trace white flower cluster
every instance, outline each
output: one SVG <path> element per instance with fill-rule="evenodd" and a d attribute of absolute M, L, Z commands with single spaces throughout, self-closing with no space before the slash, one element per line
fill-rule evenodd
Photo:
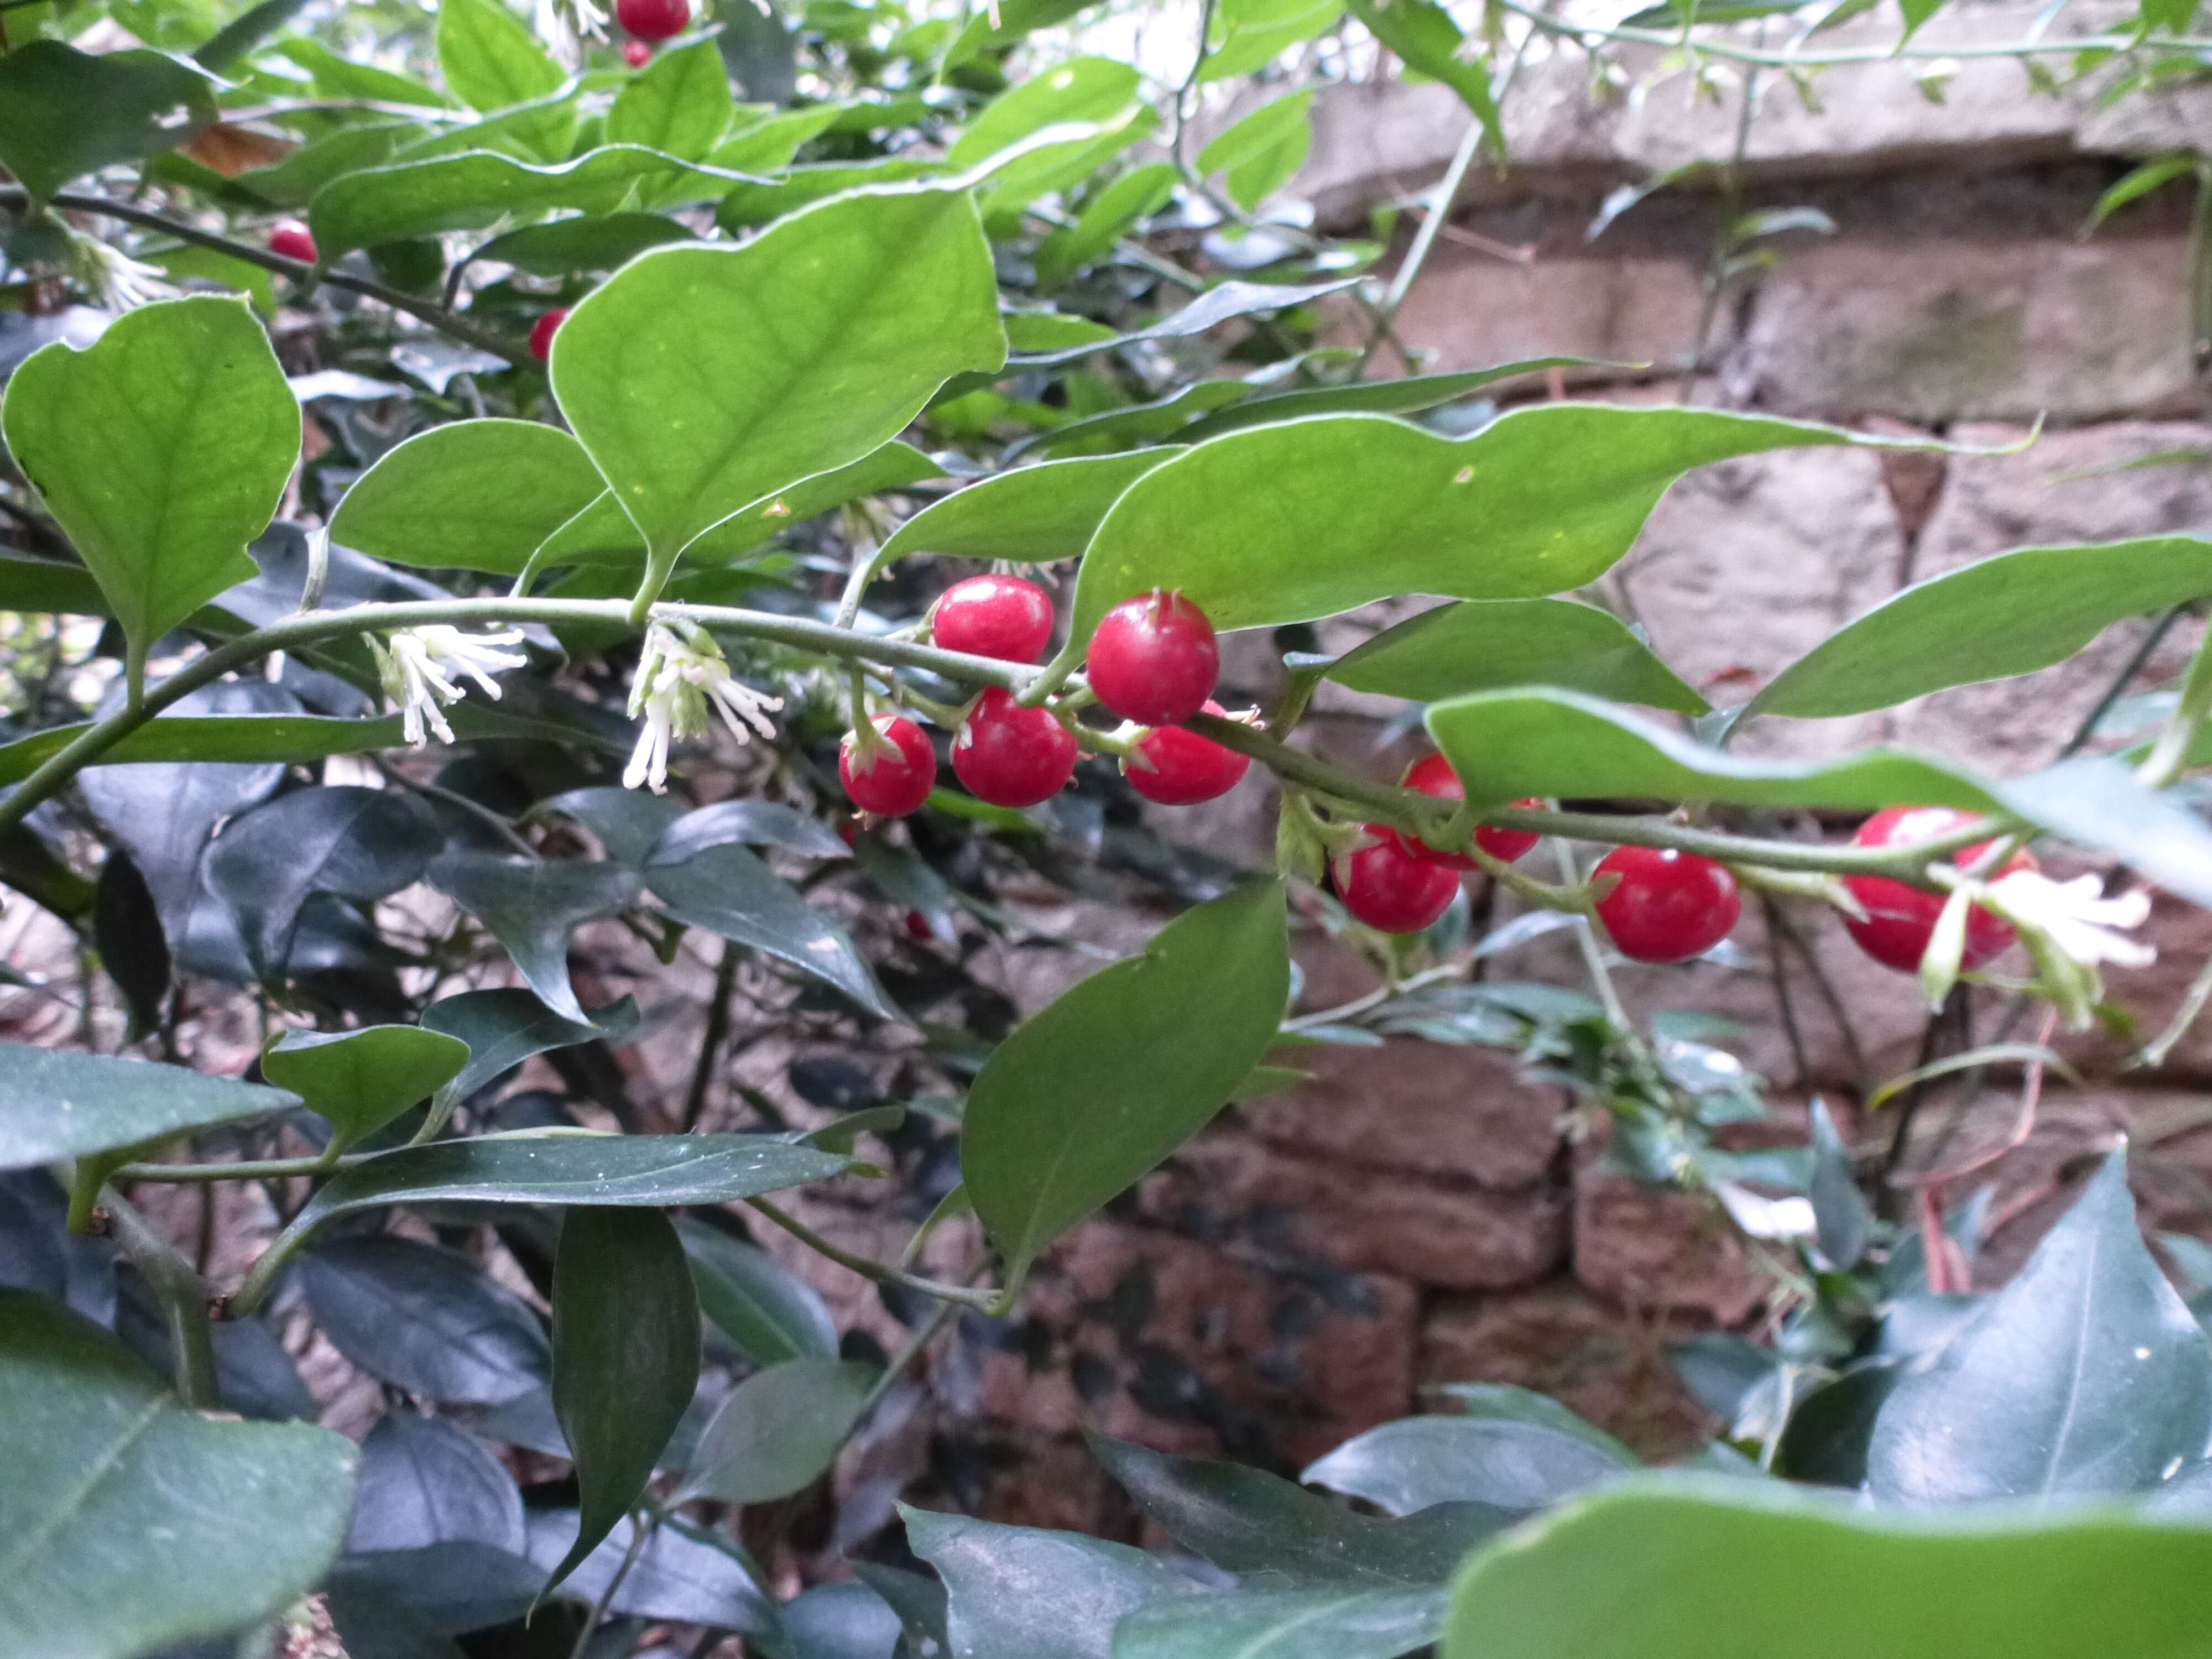
<path fill-rule="evenodd" d="M 682 635 L 665 624 L 655 623 L 647 631 L 629 703 L 629 714 L 644 720 L 644 727 L 623 776 L 624 786 L 634 788 L 646 782 L 656 793 L 665 793 L 669 750 L 672 742 L 695 740 L 708 732 L 710 711 L 718 715 L 740 744 L 748 740 L 747 726 L 764 738 L 773 738 L 775 731 L 766 713 L 782 709 L 782 699 L 757 693 L 734 678 L 720 648 L 704 630 L 686 623 Z"/>
<path fill-rule="evenodd" d="M 443 712 L 445 706 L 459 702 L 465 694 L 453 676 L 470 678 L 489 698 L 497 701 L 502 693 L 489 673 L 524 666 L 527 656 L 508 648 L 522 643 L 523 632 L 513 629 L 482 635 L 469 635 L 451 625 L 430 624 L 392 631 L 384 641 L 369 635 L 385 693 L 401 709 L 406 742 L 418 747 L 426 741 L 426 728 L 445 743 L 455 738 Z"/>

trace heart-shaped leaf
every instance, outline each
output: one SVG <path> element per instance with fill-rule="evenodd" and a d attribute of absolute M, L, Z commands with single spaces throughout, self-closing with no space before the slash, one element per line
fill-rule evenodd
<path fill-rule="evenodd" d="M 1616 617 L 1594 606 L 1559 599 L 1463 601 L 1426 611 L 1375 636 L 1335 661 L 1326 677 L 1355 690 L 1429 703 L 1480 690 L 1532 684 L 1559 686 L 1610 699 L 1699 715 L 1710 706 Z"/>
<path fill-rule="evenodd" d="M 414 1025 L 376 1025 L 335 1032 L 290 1030 L 262 1054 L 262 1071 L 270 1083 L 299 1095 L 308 1107 L 333 1125 L 332 1147 L 340 1152 L 377 1131 L 412 1105 L 428 1099 L 461 1072 L 470 1059 L 469 1045 L 455 1037 Z"/>
<path fill-rule="evenodd" d="M 0 1048 L 9 1079 L 4 1106 L 0 1106 L 0 1170 L 27 1168 L 94 1153 L 158 1143 L 179 1135 L 289 1109 L 299 1103 L 290 1093 L 167 1065 L 6 1042 Z"/>

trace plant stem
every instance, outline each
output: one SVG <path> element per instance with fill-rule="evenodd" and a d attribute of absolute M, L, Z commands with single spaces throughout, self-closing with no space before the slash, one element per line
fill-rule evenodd
<path fill-rule="evenodd" d="M 119 1166 L 111 1178 L 118 1182 L 202 1182 L 228 1180 L 274 1179 L 304 1175 L 326 1175 L 349 1168 L 380 1154 L 350 1152 L 333 1159 L 323 1155 L 309 1158 L 194 1164 L 131 1163 Z"/>
<path fill-rule="evenodd" d="M 914 1362 L 961 1310 L 957 1303 L 943 1301 L 889 1359 L 884 1370 L 866 1395 L 853 1420 L 855 1430 L 860 1426 Z"/>
<path fill-rule="evenodd" d="M 738 945 L 725 939 L 719 957 L 708 1012 L 707 1025 L 686 1098 L 682 1126 L 684 1133 L 696 1130 L 705 1107 L 716 1062 L 729 1034 L 731 1008 L 740 953 Z"/>
<path fill-rule="evenodd" d="M 2191 987 L 2179 1010 L 2164 1031 L 2130 1060 L 2129 1069 L 2154 1068 L 2163 1064 L 2169 1053 L 2200 1015 L 2209 1000 L 2212 1000 L 2212 958 L 2209 960 Z"/>
<path fill-rule="evenodd" d="M 949 1303 L 988 1311 L 999 1304 L 1002 1293 L 944 1284 L 848 1252 L 764 1198 L 747 1198 L 744 1203 L 831 1261 L 878 1283 L 893 1285 Z"/>
<path fill-rule="evenodd" d="M 635 1510 L 630 1516 L 633 1536 L 618 1567 L 592 1607 L 571 1650 L 570 1659 L 585 1659 L 592 1638 L 604 1620 L 612 1601 L 659 1524 L 658 1516 L 641 1519 Z"/>
<path fill-rule="evenodd" d="M 112 1222 L 114 1238 L 125 1256 L 138 1269 L 161 1303 L 169 1333 L 174 1364 L 176 1391 L 185 1406 L 200 1410 L 220 1410 L 221 1402 L 208 1316 L 212 1294 L 207 1283 L 130 1202 L 110 1188 L 102 1202 Z"/>
<path fill-rule="evenodd" d="M 2160 789 L 2173 782 L 2187 767 L 2197 735 L 2212 708 L 2212 630 L 2209 630 L 2191 659 L 2176 708 L 2137 774 L 2140 780 L 2148 788 Z"/>
<path fill-rule="evenodd" d="M 1577 912 L 1572 927 L 1576 941 L 1609 1024 L 1626 1044 L 1640 1054 L 1642 1043 L 1620 999 L 1603 956 L 1594 917 L 1586 912 Z M 1565 838 L 1554 836 L 1550 843 L 1565 883 L 1571 888 L 1581 889 L 1584 880 Z"/>
<path fill-rule="evenodd" d="M 1480 149 L 1485 132 L 1483 123 L 1470 117 L 1469 125 L 1444 174 L 1431 194 L 1430 203 L 1407 255 L 1395 273 L 1372 322 L 1367 343 L 1358 366 L 1362 373 L 1388 334 L 1392 331 L 1397 314 L 1447 222 L 1467 174 Z"/>

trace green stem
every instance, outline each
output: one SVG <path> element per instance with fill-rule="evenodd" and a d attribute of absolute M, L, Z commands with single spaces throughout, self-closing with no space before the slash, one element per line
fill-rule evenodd
<path fill-rule="evenodd" d="M 1572 930 L 1589 975 L 1608 1022 L 1620 1040 L 1639 1054 L 1642 1046 L 1613 982 L 1597 935 L 1595 921 L 1589 913 L 1577 913 Z M 1565 839 L 1554 836 L 1550 843 L 1565 882 L 1570 888 L 1581 888 L 1584 881 L 1570 848 Z"/>
<path fill-rule="evenodd" d="M 845 1251 L 765 1198 L 750 1198 L 743 1200 L 750 1207 L 830 1261 L 879 1283 L 893 1285 L 949 1303 L 988 1311 L 999 1304 L 1000 1293 L 944 1284 Z"/>
<path fill-rule="evenodd" d="M 2209 630 L 2191 660 L 2176 708 L 2138 773 L 2140 781 L 2152 789 L 2162 788 L 2173 782 L 2188 766 L 2196 739 L 2209 714 L 2212 714 L 2212 630 Z"/>
<path fill-rule="evenodd" d="M 1395 323 L 1399 311 L 1439 237 L 1482 143 L 1486 130 L 1481 121 L 1472 119 L 1444 175 L 1431 195 L 1430 203 L 1406 257 L 1397 270 L 1376 314 L 1359 365 L 1363 371 Z"/>
<path fill-rule="evenodd" d="M 199 1274 L 126 1200 L 111 1188 L 105 1194 L 104 1206 L 112 1218 L 114 1238 L 124 1254 L 141 1273 L 162 1304 L 171 1340 L 177 1393 L 186 1406 L 201 1410 L 217 1410 L 221 1406 L 209 1319 L 211 1291 Z"/>
<path fill-rule="evenodd" d="M 323 1175 L 349 1168 L 379 1154 L 354 1152 L 332 1158 L 326 1154 L 309 1158 L 193 1164 L 130 1163 L 113 1170 L 112 1178 L 119 1182 L 146 1182 L 171 1183 L 284 1178 L 301 1175 Z"/>

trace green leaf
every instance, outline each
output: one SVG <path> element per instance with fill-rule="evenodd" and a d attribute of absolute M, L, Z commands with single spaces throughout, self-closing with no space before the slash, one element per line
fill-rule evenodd
<path fill-rule="evenodd" d="M 1066 123 L 1103 123 L 1116 118 L 1137 98 L 1141 82 L 1140 72 L 1130 64 L 1102 57 L 1079 57 L 1060 63 L 1015 84 L 984 107 L 946 152 L 946 160 L 955 169 L 968 169 L 1048 126 Z"/>
<path fill-rule="evenodd" d="M 224 73 L 270 35 L 279 30 L 303 9 L 307 0 L 261 0 L 226 25 L 192 53 L 193 60 L 210 72 Z"/>
<path fill-rule="evenodd" d="M 1171 198 L 1179 176 L 1172 164 L 1161 162 L 1134 167 L 1097 192 L 1085 206 L 1074 224 L 1054 231 L 1039 244 L 1035 255 L 1039 289 L 1049 290 L 1063 284 L 1072 275 L 1109 251 L 1126 231 L 1141 219 L 1161 210 Z M 1036 349 L 1016 341 L 1016 349 Z M 1327 0 L 1329 4 L 1340 4 L 1341 0 Z"/>
<path fill-rule="evenodd" d="M 1824 1102 L 1815 1097 L 1810 1106 L 1813 1162 L 1808 1193 L 1815 1214 L 1818 1242 L 1821 1253 L 1835 1270 L 1847 1273 L 1859 1263 L 1873 1237 L 1876 1218 L 1858 1185 L 1854 1164 Z"/>
<path fill-rule="evenodd" d="M 610 143 L 634 144 L 690 161 L 708 160 L 735 118 L 735 104 L 720 52 L 711 37 L 662 53 L 624 86 L 608 111 L 605 137 Z"/>
<path fill-rule="evenodd" d="M 840 105 L 830 103 L 804 108 L 779 111 L 744 125 L 720 143 L 708 159 L 715 166 L 739 172 L 758 173 L 772 173 L 788 167 L 800 147 L 830 126 L 842 112 Z"/>
<path fill-rule="evenodd" d="M 1501 163 L 1506 157 L 1506 143 L 1501 118 L 1492 91 L 1487 61 L 1468 62 L 1466 40 L 1449 12 L 1432 0 L 1347 0 L 1347 9 L 1383 44 L 1399 55 L 1407 68 L 1450 86 L 1486 131 L 1492 149 Z"/>
<path fill-rule="evenodd" d="M 1590 1438 L 1520 1414 L 1468 1414 L 1411 1417 L 1382 1425 L 1349 1441 L 1305 1470 L 1301 1479 L 1372 1503 L 1387 1512 L 1404 1516 L 1443 1503 L 1477 1503 L 1507 1510 L 1531 1510 L 1614 1479 L 1635 1465 L 1623 1449 L 1595 1444 Z"/>
<path fill-rule="evenodd" d="M 684 814 L 669 824 L 647 854 L 644 862 L 648 865 L 682 863 L 699 852 L 726 844 L 777 847 L 811 857 L 843 858 L 852 853 L 839 836 L 819 819 L 784 804 L 750 799 L 731 799 Z"/>
<path fill-rule="evenodd" d="M 579 216 L 520 228 L 495 237 L 475 250 L 471 259 L 505 263 L 533 276 L 554 277 L 589 271 L 611 271 L 648 247 L 693 239 L 693 232 L 677 221 L 653 213 L 619 212 L 600 216 Z"/>
<path fill-rule="evenodd" d="M 568 974 L 567 954 L 569 936 L 586 921 L 617 913 L 636 902 L 641 889 L 636 872 L 619 863 L 582 860 L 532 860 L 477 851 L 454 851 L 441 855 L 430 867 L 428 878 L 499 939 L 532 991 L 560 1018 L 584 1024 L 590 1022 L 576 999 Z"/>
<path fill-rule="evenodd" d="M 1500 380 L 1561 367 L 1593 367 L 1595 360 L 1545 356 L 1480 369 L 1302 389 L 1253 396 L 1195 422 L 1176 434 L 1179 442 L 1192 443 L 1254 425 L 1322 414 L 1349 412 L 1406 414 L 1437 407 Z"/>
<path fill-rule="evenodd" d="M 2113 1655 L 2181 1656 L 2197 1651 L 2212 1609 L 2203 1531 L 2108 1512 L 2055 1516 L 2017 1510 L 1931 1515 L 1878 1510 L 1777 1483 L 1676 1476 L 1581 1499 L 1522 1528 L 1476 1557 L 1455 1586 L 1443 1659 L 1892 1659 L 1940 1653 L 1947 1659 L 2108 1659 Z"/>
<path fill-rule="evenodd" d="M 704 1497 L 738 1504 L 769 1502 L 800 1492 L 828 1470 L 857 1419 L 879 1371 L 874 1365 L 819 1357 L 801 1357 L 774 1364 L 746 1378 L 725 1400 L 702 1434 L 679 1498 Z"/>
<path fill-rule="evenodd" d="M 547 96 L 488 116 L 472 123 L 448 125 L 410 143 L 393 154 L 394 165 L 423 162 L 475 152 L 490 153 L 529 163 L 555 163 L 568 158 L 579 149 L 581 114 L 575 87 L 566 85 Z"/>
<path fill-rule="evenodd" d="M 1158 323 L 1103 340 L 1089 341 L 1046 353 L 1022 355 L 1009 361 L 1008 370 L 1060 367 L 1100 353 L 1158 339 L 1189 337 L 1237 317 L 1294 307 L 1352 287 L 1358 278 L 1346 278 L 1305 285 L 1289 286 L 1238 281 L 1220 283 Z"/>
<path fill-rule="evenodd" d="M 2212 542 L 2174 536 L 2087 546 L 2029 548 L 2002 553 L 1907 588 L 1826 638 L 1778 676 L 1748 704 L 1746 712 L 1807 717 L 1839 716 L 1886 708 L 1945 687 L 2027 674 L 2070 657 L 2115 620 L 2165 608 L 2212 592 Z"/>
<path fill-rule="evenodd" d="M 1133 1548 L 1072 1533 L 1005 1525 L 901 1506 L 911 1548 L 942 1577 L 947 1592 L 950 1650 L 963 1659 L 1109 1659 L 1115 1626 L 1123 1615 L 1147 1603 L 1189 1595 L 1193 1583 L 1158 1559 Z"/>
<path fill-rule="evenodd" d="M 916 552 L 1022 563 L 1040 563 L 1080 557 L 1103 517 L 1133 481 L 1167 459 L 1172 451 L 1154 450 L 1127 454 L 1061 460 L 1016 469 L 980 480 L 917 512 L 885 541 L 871 561 L 871 579 L 896 559 Z"/>
<path fill-rule="evenodd" d="M 421 1012 L 422 1028 L 462 1040 L 469 1048 L 468 1063 L 438 1091 L 434 1103 L 440 1109 L 461 1102 L 526 1059 L 551 1049 L 596 1041 L 618 1041 L 637 1024 L 636 1006 L 629 999 L 598 1011 L 591 1022 L 579 1023 L 556 1014 L 529 990 L 516 987 L 461 993 L 431 1004 Z"/>
<path fill-rule="evenodd" d="M 1310 620 L 1407 591 L 1473 599 L 1537 597 L 1583 586 L 1619 561 L 1666 489 L 1689 468 L 1747 453 L 1857 441 L 1835 428 L 1706 410 L 1553 403 L 1511 411 L 1466 440 L 1445 439 L 1397 421 L 1357 414 L 1306 420 L 1237 433 L 1195 446 L 1132 486 L 1099 529 L 1076 589 L 1071 657 L 1115 602 L 1156 586 L 1180 588 L 1223 629 Z M 1360 510 L 1345 512 L 1340 495 L 1345 476 L 1360 479 Z"/>
<path fill-rule="evenodd" d="M 432 88 L 392 70 L 339 56 L 323 44 L 303 36 L 294 36 L 278 42 L 274 51 L 309 73 L 318 96 L 336 99 L 352 99 L 440 108 L 451 106 L 447 100 Z"/>
<path fill-rule="evenodd" d="M 206 74 L 164 53 L 139 48 L 92 55 L 57 40 L 33 39 L 0 57 L 0 164 L 22 183 L 35 200 L 43 200 L 78 177 L 111 165 L 131 161 L 188 143 L 216 118 L 212 82 Z"/>
<path fill-rule="evenodd" d="M 1610 613 L 1577 602 L 1553 599 L 1464 601 L 1426 611 L 1380 634 L 1335 661 L 1325 677 L 1358 690 L 1431 703 L 1474 691 L 1528 684 L 1550 684 L 1620 702 L 1638 703 L 1694 715 L 1708 711 L 1706 701 L 1671 671 L 1645 644 Z"/>
<path fill-rule="evenodd" d="M 1250 393 L 1250 383 L 1238 379 L 1223 378 L 1195 381 L 1152 402 L 1118 408 L 1066 422 L 1020 441 L 1006 449 L 1008 458 L 1083 444 L 1116 447 L 1141 441 L 1177 436 L 1197 418 L 1240 401 Z"/>
<path fill-rule="evenodd" d="M 2048 1066 L 2078 1085 L 2083 1081 L 2063 1055 L 2040 1044 L 2025 1042 L 2000 1042 L 1980 1045 L 1886 1079 L 1866 1097 L 1865 1109 L 1876 1110 L 1905 1091 L 1937 1078 L 1996 1065 L 2032 1063 Z"/>
<path fill-rule="evenodd" d="M 292 1094 L 171 1066 L 0 1042 L 9 1083 L 5 1106 L 0 1109 L 0 1170 L 31 1168 L 66 1158 L 157 1143 L 176 1136 L 287 1109 L 299 1103 Z"/>
<path fill-rule="evenodd" d="M 377 1235 L 334 1239 L 300 1256 L 298 1274 L 318 1328 L 346 1358 L 378 1380 L 441 1402 L 497 1405 L 543 1389 L 549 1368 L 549 1350 L 538 1316 L 523 1298 L 495 1282 L 476 1261 L 456 1251 L 414 1239 Z"/>
<path fill-rule="evenodd" d="M 566 76 L 527 27 L 498 0 L 439 0 L 435 46 L 440 67 L 449 89 L 472 109 L 487 112 L 544 98 L 561 87 Z"/>
<path fill-rule="evenodd" d="M 811 905 L 742 846 L 724 843 L 696 853 L 679 863 L 656 863 L 645 866 L 644 882 L 676 920 L 757 950 L 833 986 L 879 1018 L 902 1020 L 864 957 L 838 922 Z"/>
<path fill-rule="evenodd" d="M 1310 151 L 1313 137 L 1309 112 L 1316 93 L 1310 88 L 1271 101 L 1245 115 L 1210 141 L 1200 152 L 1198 167 L 1206 175 L 1225 171 L 1229 195 L 1248 212 L 1297 173 Z"/>
<path fill-rule="evenodd" d="M 341 1152 L 369 1135 L 413 1105 L 427 1100 L 459 1073 L 470 1059 L 469 1045 L 455 1037 L 416 1026 L 387 1024 L 336 1032 L 291 1030 L 262 1054 L 262 1073 L 276 1086 L 290 1091 L 333 1125 L 332 1151 Z"/>
<path fill-rule="evenodd" d="M 715 196 L 742 177 L 632 145 L 607 145 L 562 164 L 536 165 L 484 149 L 410 160 L 345 174 L 322 189 L 310 207 L 309 220 L 319 252 L 326 261 L 349 250 L 447 231 L 481 229 L 506 218 L 569 209 L 589 214 L 612 211 L 643 182 L 678 183 L 700 196 Z"/>
<path fill-rule="evenodd" d="M 1343 13 L 1345 0 L 1219 0 L 1214 14 L 1213 40 L 1198 75 L 1201 83 L 1245 75 L 1270 63 L 1293 46 L 1327 31 Z"/>
<path fill-rule="evenodd" d="M 836 162 L 793 167 L 775 180 L 740 184 L 727 192 L 715 215 L 718 226 L 726 232 L 737 233 L 791 216 L 834 196 L 936 178 L 948 170 L 945 162 L 931 157 L 899 155 L 864 162 Z"/>
<path fill-rule="evenodd" d="M 1095 3 L 1097 0 L 1002 0 L 997 9 L 973 15 L 939 64 L 941 74 L 999 48 L 1019 42 L 1030 33 L 1063 22 Z"/>
<path fill-rule="evenodd" d="M 1245 1589 L 1154 1603 L 1127 1614 L 1115 1627 L 1112 1659 L 1392 1659 L 1427 1648 L 1441 1632 L 1445 1603 L 1443 1590 L 1330 1586 L 1288 1589 Z"/>
<path fill-rule="evenodd" d="M 89 1659 L 130 1659 L 175 1644 L 222 1638 L 275 1615 L 315 1583 L 343 1543 L 352 1503 L 356 1449 L 343 1436 L 307 1425 L 231 1422 L 186 1409 L 110 1334 L 76 1314 L 26 1291 L 0 1289 L 0 1419 L 9 1425 L 9 1473 L 0 1486 L 0 1628 L 10 1654 Z"/>
<path fill-rule="evenodd" d="M 82 565 L 54 559 L 8 554 L 0 556 L 0 605 L 11 611 L 102 616 L 108 614 L 107 602 L 93 574 Z"/>
<path fill-rule="evenodd" d="M 347 491 L 330 524 L 333 541 L 390 562 L 433 568 L 454 568 L 519 574 L 541 544 L 605 493 L 605 483 L 576 440 L 556 427 L 520 419 L 462 420 L 432 428 L 390 449 Z"/>
<path fill-rule="evenodd" d="M 244 301 L 204 296 L 149 304 L 123 315 L 83 351 L 57 341 L 29 356 L 9 380 L 0 419 L 7 446 L 95 577 L 129 641 L 131 679 L 139 681 L 149 645 L 223 590 L 258 574 L 245 547 L 270 523 L 300 453 L 300 410 L 264 333 Z"/>
<path fill-rule="evenodd" d="M 2212 1344 L 2152 1257 L 2138 1231 L 2124 1149 L 2114 1152 L 2016 1277 L 1926 1370 L 1905 1379 L 1882 1406 L 1868 1453 L 1868 1488 L 1879 1499 L 1922 1504 L 2008 1498 L 2080 1497 L 2149 1491 L 2178 1463 L 2200 1456 L 2212 1432 Z"/>
<path fill-rule="evenodd" d="M 705 1224 L 687 1218 L 678 1221 L 678 1232 L 690 1261 L 698 1301 L 706 1317 L 756 1365 L 767 1366 L 797 1358 L 834 1358 L 839 1344 L 836 1326 L 820 1294 L 761 1249 Z"/>
<path fill-rule="evenodd" d="M 707 530 L 794 483 L 859 460 L 894 438 L 947 378 L 965 370 L 997 368 L 1005 356 L 993 267 L 972 204 L 966 193 L 912 187 L 843 198 L 797 214 L 739 247 L 677 246 L 647 252 L 582 301 L 555 337 L 552 383 L 574 428 L 644 537 L 651 555 L 645 592 L 658 592 L 681 551 Z M 911 326 L 917 313 L 932 318 L 928 330 Z"/>
<path fill-rule="evenodd" d="M 582 1562 L 637 1501 L 695 1391 L 700 1367 L 700 1322 L 689 1267 L 670 1218 L 652 1208 L 583 1206 L 569 1209 L 562 1221 L 553 1278 L 553 1396 L 558 1420 L 574 1456 L 580 1499 L 578 1536 L 547 1583 L 550 1589 Z"/>
<path fill-rule="evenodd" d="M 1272 1045 L 1289 993 L 1282 884 L 1261 880 L 1185 912 L 1155 937 L 1145 951 L 1085 979 L 1017 1029 L 994 1053 L 969 1092 L 962 1143 L 962 1172 L 978 1215 L 1016 1276 L 1043 1245 L 1139 1178 L 1206 1124 Z M 1146 1086 L 1130 1088 L 1128 1066 L 1141 1060 Z"/>

